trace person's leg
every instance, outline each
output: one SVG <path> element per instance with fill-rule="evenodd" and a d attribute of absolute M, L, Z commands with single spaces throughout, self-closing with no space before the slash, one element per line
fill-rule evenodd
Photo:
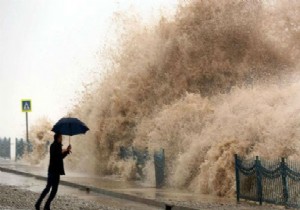
<path fill-rule="evenodd" d="M 50 210 L 50 206 L 52 201 L 55 197 L 57 192 L 60 179 L 60 175 L 55 175 L 54 177 L 53 175 L 53 180 L 52 187 L 49 197 L 45 205 L 44 209 L 46 210 Z"/>
<path fill-rule="evenodd" d="M 35 204 L 35 206 L 36 210 L 39 210 L 40 208 L 40 206 L 43 200 L 50 190 L 52 185 L 53 179 L 52 181 L 52 176 L 49 174 L 48 173 L 47 184 L 45 188 L 42 192 L 39 198 Z"/>

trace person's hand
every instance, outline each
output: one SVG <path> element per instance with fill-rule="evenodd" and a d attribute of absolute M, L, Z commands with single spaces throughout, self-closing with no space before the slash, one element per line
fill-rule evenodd
<path fill-rule="evenodd" d="M 67 148 L 67 150 L 69 154 L 73 152 L 71 152 L 72 147 L 70 144 Z"/>

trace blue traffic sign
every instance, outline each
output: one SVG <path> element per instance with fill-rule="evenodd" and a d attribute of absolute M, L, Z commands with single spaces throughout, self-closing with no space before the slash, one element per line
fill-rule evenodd
<path fill-rule="evenodd" d="M 23 99 L 22 101 L 21 99 L 22 112 L 31 112 L 32 111 L 32 107 L 31 100 L 29 99 Z"/>

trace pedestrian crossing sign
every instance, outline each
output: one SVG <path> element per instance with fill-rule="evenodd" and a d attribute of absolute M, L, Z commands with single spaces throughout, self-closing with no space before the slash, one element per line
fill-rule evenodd
<path fill-rule="evenodd" d="M 31 112 L 32 111 L 32 107 L 31 100 L 29 99 L 23 99 L 21 100 L 22 112 Z"/>

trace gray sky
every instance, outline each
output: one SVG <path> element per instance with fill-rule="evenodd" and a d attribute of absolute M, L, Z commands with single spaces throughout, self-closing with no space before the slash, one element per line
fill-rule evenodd
<path fill-rule="evenodd" d="M 97 57 L 97 53 L 101 48 L 109 34 L 110 25 L 112 24 L 111 17 L 114 11 L 126 11 L 132 3 L 146 18 L 155 13 L 159 14 L 159 7 L 162 6 L 171 10 L 175 9 L 177 0 L 125 0 L 121 1 L 83 0 L 0 0 L 0 101 L 0 137 L 24 137 L 25 131 L 25 113 L 21 113 L 21 99 L 32 99 L 32 110 L 29 114 L 29 123 L 33 123 L 37 118 L 46 117 L 55 122 L 61 117 L 67 114 L 72 102 L 83 88 L 82 84 L 91 80 L 93 76 L 92 72 L 100 72 L 99 62 L 102 58 Z"/>

